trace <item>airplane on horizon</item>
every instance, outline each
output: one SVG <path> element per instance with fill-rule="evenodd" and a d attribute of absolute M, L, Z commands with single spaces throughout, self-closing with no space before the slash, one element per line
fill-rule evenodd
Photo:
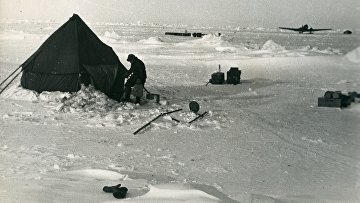
<path fill-rule="evenodd" d="M 314 34 L 312 33 L 316 31 L 320 31 L 333 30 L 331 29 L 314 29 L 311 27 L 310 27 L 306 24 L 298 28 L 293 28 L 279 27 L 280 29 L 289 30 L 296 31 L 300 33 L 301 34 L 305 32 L 309 32 L 309 34 Z"/>

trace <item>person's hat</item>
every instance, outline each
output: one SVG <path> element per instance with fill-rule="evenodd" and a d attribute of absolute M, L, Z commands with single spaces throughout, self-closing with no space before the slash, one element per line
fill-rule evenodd
<path fill-rule="evenodd" d="M 129 54 L 127 60 L 128 61 L 130 62 L 131 61 L 136 58 L 135 55 L 131 54 Z"/>

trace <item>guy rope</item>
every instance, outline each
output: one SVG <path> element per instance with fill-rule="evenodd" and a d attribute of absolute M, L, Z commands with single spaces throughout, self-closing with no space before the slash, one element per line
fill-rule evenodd
<path fill-rule="evenodd" d="M 0 94 L 14 81 L 23 70 L 22 70 L 16 74 L 7 84 L 0 92 Z M 6 81 L 18 71 L 21 67 L 20 65 L 16 70 L 11 73 L 7 78 L 0 83 L 0 86 L 4 84 L 5 82 Z"/>

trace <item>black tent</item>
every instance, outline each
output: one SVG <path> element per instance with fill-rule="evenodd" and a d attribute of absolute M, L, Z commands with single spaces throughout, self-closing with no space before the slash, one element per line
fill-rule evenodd
<path fill-rule="evenodd" d="M 114 91 L 118 94 L 122 95 L 126 70 L 116 54 L 111 47 L 103 43 L 78 15 L 74 14 L 71 18 L 51 35 L 40 47 L 36 52 L 21 65 L 23 72 L 21 79 L 21 86 L 28 89 L 34 90 L 38 92 L 47 91 L 51 91 L 74 92 L 79 90 L 81 83 L 89 84 L 90 82 L 99 90 L 110 96 Z"/>

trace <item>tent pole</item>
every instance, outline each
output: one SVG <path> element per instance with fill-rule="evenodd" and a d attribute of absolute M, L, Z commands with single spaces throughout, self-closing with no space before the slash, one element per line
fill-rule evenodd
<path fill-rule="evenodd" d="M 16 74 L 12 80 L 0 91 L 0 94 L 13 82 L 22 71 L 22 69 L 20 72 Z"/>
<path fill-rule="evenodd" d="M 20 65 L 16 70 L 11 73 L 6 79 L 1 82 L 0 86 L 7 80 L 20 68 L 22 67 Z"/>

